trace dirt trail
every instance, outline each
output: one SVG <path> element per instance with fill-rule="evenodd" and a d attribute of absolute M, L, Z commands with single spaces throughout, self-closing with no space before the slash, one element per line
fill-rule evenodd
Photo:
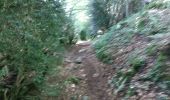
<path fill-rule="evenodd" d="M 111 65 L 106 65 L 102 63 L 97 59 L 93 50 L 91 47 L 91 43 L 89 42 L 84 42 L 86 43 L 81 43 L 76 45 L 72 47 L 66 55 L 65 60 L 65 70 L 66 68 L 65 74 L 77 77 L 78 78 L 81 80 L 79 84 L 77 85 L 73 84 L 69 86 L 68 87 L 67 91 L 70 95 L 69 97 L 75 96 L 76 95 L 78 100 L 113 100 L 111 89 L 108 83 L 108 80 L 111 79 L 112 73 L 113 75 L 114 70 Z"/>

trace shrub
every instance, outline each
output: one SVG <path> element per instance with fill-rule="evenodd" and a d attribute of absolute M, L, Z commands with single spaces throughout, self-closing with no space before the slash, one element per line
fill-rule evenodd
<path fill-rule="evenodd" d="M 108 52 L 104 50 L 101 49 L 97 51 L 96 54 L 98 59 L 105 63 L 109 63 L 107 64 L 111 63 L 112 58 L 109 53 L 110 52 Z"/>
<path fill-rule="evenodd" d="M 146 53 L 150 56 L 151 56 L 157 53 L 158 52 L 157 47 L 156 45 L 152 45 L 146 48 Z"/>
<path fill-rule="evenodd" d="M 134 59 L 131 63 L 131 65 L 133 69 L 133 70 L 135 73 L 139 71 L 139 69 L 145 65 L 145 61 L 142 59 Z"/>
<path fill-rule="evenodd" d="M 80 39 L 82 40 L 86 40 L 87 39 L 87 35 L 85 30 L 82 30 L 80 33 Z"/>
<path fill-rule="evenodd" d="M 5 100 L 28 100 L 34 98 L 37 100 L 39 94 L 42 90 L 42 85 L 44 84 L 45 78 L 50 69 L 54 67 L 58 67 L 58 65 L 61 61 L 63 48 L 59 42 L 59 39 L 65 31 L 63 31 L 67 25 L 67 22 L 70 21 L 66 16 L 61 4 L 58 0 L 35 0 L 9 0 L 0 0 L 0 17 L 1 15 L 0 22 L 0 57 L 0 99 Z M 68 39 L 68 34 L 64 36 Z"/>
<path fill-rule="evenodd" d="M 137 58 L 133 59 L 131 62 L 130 60 L 130 64 L 129 68 L 130 66 L 129 70 L 125 71 L 126 72 L 120 71 L 117 72 L 115 77 L 113 77 L 112 83 L 114 84 L 115 88 L 116 88 L 115 93 L 117 93 L 121 91 L 125 88 L 126 85 L 125 84 L 130 81 L 131 81 L 131 79 L 139 70 L 139 69 L 145 65 L 145 61 L 142 59 Z"/>
<path fill-rule="evenodd" d="M 163 0 L 157 0 L 152 2 L 145 8 L 150 9 L 164 9 L 168 8 L 168 4 L 170 3 L 165 2 L 167 3 L 163 2 L 161 1 Z"/>
<path fill-rule="evenodd" d="M 166 70 L 167 65 L 165 65 L 165 60 L 166 62 L 167 57 L 161 53 L 162 54 L 159 54 L 156 62 L 152 69 L 149 71 L 146 77 L 146 79 L 150 79 L 156 82 L 162 80 L 163 76 L 164 78 L 167 77 L 164 73 Z"/>
<path fill-rule="evenodd" d="M 74 76 L 70 77 L 65 81 L 71 84 L 79 85 L 78 84 L 80 83 L 80 78 Z"/>

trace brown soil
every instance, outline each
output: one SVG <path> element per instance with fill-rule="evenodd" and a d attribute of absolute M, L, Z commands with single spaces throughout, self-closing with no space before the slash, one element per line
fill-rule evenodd
<path fill-rule="evenodd" d="M 77 99 L 75 100 L 113 100 L 113 96 L 111 88 L 109 85 L 108 80 L 110 80 L 112 75 L 114 71 L 113 67 L 109 65 L 104 64 L 99 61 L 98 60 L 95 55 L 95 53 L 91 47 L 91 43 L 89 42 L 84 43 L 78 44 L 72 47 L 66 55 L 65 60 L 65 68 L 64 72 L 66 76 L 74 76 L 80 79 L 80 83 L 78 85 L 74 84 L 69 84 L 66 90 L 68 97 L 64 99 L 69 100 L 70 100 L 71 97 L 76 96 Z M 81 63 L 79 64 L 75 63 L 77 59 L 81 59 Z M 84 98 L 89 98 L 87 99 Z"/>

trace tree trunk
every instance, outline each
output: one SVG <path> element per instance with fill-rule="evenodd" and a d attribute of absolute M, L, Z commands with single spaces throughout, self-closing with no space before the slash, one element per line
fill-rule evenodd
<path fill-rule="evenodd" d="M 127 18 L 129 15 L 129 0 L 126 0 L 126 5 L 125 3 L 126 7 L 125 9 L 127 10 L 125 10 L 126 16 Z"/>

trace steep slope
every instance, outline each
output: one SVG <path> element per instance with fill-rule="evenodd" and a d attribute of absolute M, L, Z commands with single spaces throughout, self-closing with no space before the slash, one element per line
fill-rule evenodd
<path fill-rule="evenodd" d="M 114 91 L 113 95 L 117 98 L 116 100 L 128 99 L 129 100 L 170 100 L 170 82 L 169 84 L 170 78 L 170 71 L 169 69 L 170 65 L 169 61 L 170 55 L 170 36 L 169 32 L 170 26 L 170 19 L 169 21 L 170 13 L 170 9 L 152 9 L 144 11 L 138 13 L 112 27 L 107 33 L 96 41 L 93 46 L 95 47 L 97 57 L 102 61 L 106 63 L 109 63 L 113 65 L 116 71 L 112 76 L 112 80 L 110 80 L 110 85 L 113 87 Z"/>

